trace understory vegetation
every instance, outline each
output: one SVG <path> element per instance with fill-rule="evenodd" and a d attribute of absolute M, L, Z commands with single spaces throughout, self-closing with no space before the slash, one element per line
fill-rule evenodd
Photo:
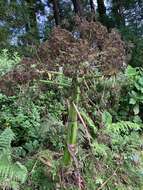
<path fill-rule="evenodd" d="M 143 66 L 143 0 L 138 0 L 53 0 L 21 0 L 13 1 L 0 0 L 0 119 L 0 190 L 143 190 Z"/>
<path fill-rule="evenodd" d="M 81 103 L 75 109 L 78 114 L 77 123 L 78 121 L 78 149 L 76 154 L 72 155 L 72 165 L 68 166 L 68 170 L 63 168 L 63 155 L 66 144 L 68 111 L 67 108 L 68 87 L 71 83 L 71 79 L 60 73 L 48 72 L 45 80 L 36 79 L 27 84 L 17 85 L 16 90 L 13 95 L 9 94 L 9 88 L 3 90 L 0 95 L 0 124 L 1 128 L 0 141 L 0 185 L 3 190 L 9 188 L 26 190 L 35 189 L 45 190 L 50 189 L 77 189 L 81 188 L 90 189 L 115 189 L 119 190 L 128 189 L 143 189 L 142 181 L 143 173 L 143 139 L 142 135 L 143 125 L 142 121 L 143 95 L 143 72 L 141 68 L 134 68 L 129 65 L 123 72 L 121 72 L 115 77 L 105 78 L 99 73 L 94 73 L 94 76 L 85 80 L 79 98 Z M 1 76 L 9 71 L 11 64 L 6 67 L 6 63 L 14 63 L 13 68 L 15 67 L 16 60 L 20 60 L 17 56 L 12 59 L 7 55 L 1 54 L 2 63 L 1 67 L 2 69 Z"/>

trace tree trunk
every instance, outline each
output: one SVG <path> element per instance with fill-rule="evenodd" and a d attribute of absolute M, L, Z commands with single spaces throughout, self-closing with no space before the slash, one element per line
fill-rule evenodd
<path fill-rule="evenodd" d="M 82 5 L 80 1 L 81 0 L 72 0 L 73 6 L 74 6 L 74 10 L 77 15 L 81 17 L 83 16 L 83 12 Z"/>
<path fill-rule="evenodd" d="M 58 0 L 52 0 L 53 8 L 54 15 L 56 27 L 57 26 L 60 24 L 60 17 L 59 4 Z"/>
<path fill-rule="evenodd" d="M 99 17 L 99 21 L 104 25 L 108 28 L 106 29 L 110 29 L 111 25 L 110 19 L 109 18 L 107 14 L 106 13 L 106 7 L 104 1 L 105 0 L 97 0 L 98 9 Z"/>
<path fill-rule="evenodd" d="M 94 15 L 95 13 L 95 6 L 93 0 L 90 0 L 90 3 L 91 11 Z"/>
<path fill-rule="evenodd" d="M 90 0 L 89 4 L 90 2 L 91 14 L 91 18 L 94 22 L 96 19 L 96 15 L 94 14 L 96 14 L 94 1 L 93 0 Z"/>
<path fill-rule="evenodd" d="M 31 34 L 31 36 L 33 36 L 36 40 L 39 39 L 39 33 L 37 24 L 36 13 L 38 10 L 38 6 L 37 8 L 36 2 L 35 0 L 31 0 L 31 1 L 26 0 L 28 12 L 28 18 L 27 22 L 25 26 L 26 32 Z"/>
<path fill-rule="evenodd" d="M 97 0 L 98 10 L 100 18 L 101 17 L 105 16 L 106 14 L 106 7 L 104 3 L 104 0 Z"/>
<path fill-rule="evenodd" d="M 116 25 L 121 26 L 121 25 L 125 26 L 125 19 L 123 13 L 123 9 L 122 2 L 119 0 L 112 0 L 112 12 L 115 18 L 115 27 Z"/>

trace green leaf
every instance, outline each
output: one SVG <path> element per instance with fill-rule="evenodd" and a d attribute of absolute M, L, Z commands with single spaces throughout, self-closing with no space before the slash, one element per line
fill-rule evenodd
<path fill-rule="evenodd" d="M 104 111 L 102 115 L 102 120 L 104 124 L 111 124 L 112 122 L 112 116 L 109 112 L 105 111 Z"/>
<path fill-rule="evenodd" d="M 130 98 L 129 104 L 135 105 L 136 104 L 136 100 L 132 98 Z"/>
<path fill-rule="evenodd" d="M 143 88 L 139 89 L 141 90 L 141 93 L 143 93 Z"/>
<path fill-rule="evenodd" d="M 140 83 L 143 87 L 143 77 L 140 77 L 138 83 L 139 81 L 139 85 Z"/>
<path fill-rule="evenodd" d="M 133 90 L 132 89 L 131 93 L 133 96 L 137 96 L 137 93 Z"/>
<path fill-rule="evenodd" d="M 137 72 L 136 68 L 134 68 L 129 65 L 128 66 L 125 73 L 127 76 L 134 76 L 138 73 Z"/>
<path fill-rule="evenodd" d="M 135 88 L 136 86 L 137 90 L 141 90 L 141 86 L 137 83 L 135 83 Z"/>
<path fill-rule="evenodd" d="M 97 130 L 97 129 L 93 121 L 85 111 L 81 111 L 81 114 L 84 119 L 88 125 L 89 127 L 93 128 L 93 129 L 96 134 Z"/>
<path fill-rule="evenodd" d="M 133 109 L 135 115 L 137 115 L 139 112 L 139 106 L 140 105 L 136 104 Z"/>

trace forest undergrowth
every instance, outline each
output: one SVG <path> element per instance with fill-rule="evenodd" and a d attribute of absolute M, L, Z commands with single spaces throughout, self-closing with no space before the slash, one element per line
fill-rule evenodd
<path fill-rule="evenodd" d="M 4 190 L 9 189 L 18 190 L 57 190 L 61 189 L 72 190 L 80 189 L 95 190 L 143 190 L 143 138 L 142 134 L 143 126 L 143 69 L 138 67 L 134 68 L 126 63 L 126 44 L 123 42 L 119 32 L 113 29 L 110 33 L 103 25 L 98 22 L 91 22 L 85 21 L 81 24 L 77 18 L 76 23 L 76 28 L 73 33 L 58 27 L 53 30 L 48 41 L 42 43 L 36 51 L 35 56 L 20 58 L 17 53 L 13 54 L 4 49 L 0 55 L 0 161 L 0 188 Z"/>

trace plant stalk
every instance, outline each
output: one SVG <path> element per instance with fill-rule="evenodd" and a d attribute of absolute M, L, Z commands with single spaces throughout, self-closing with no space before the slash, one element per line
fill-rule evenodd
<path fill-rule="evenodd" d="M 74 155 L 76 151 L 77 137 L 78 129 L 78 125 L 77 120 L 78 116 L 74 106 L 74 103 L 77 107 L 79 102 L 80 89 L 77 78 L 73 78 L 72 83 L 72 92 L 71 97 L 69 101 L 68 112 L 68 124 L 67 139 L 67 143 L 64 154 L 64 161 L 63 161 L 65 166 L 70 165 L 72 160 L 72 158 L 71 151 Z M 70 152 L 69 150 L 70 147 Z"/>

